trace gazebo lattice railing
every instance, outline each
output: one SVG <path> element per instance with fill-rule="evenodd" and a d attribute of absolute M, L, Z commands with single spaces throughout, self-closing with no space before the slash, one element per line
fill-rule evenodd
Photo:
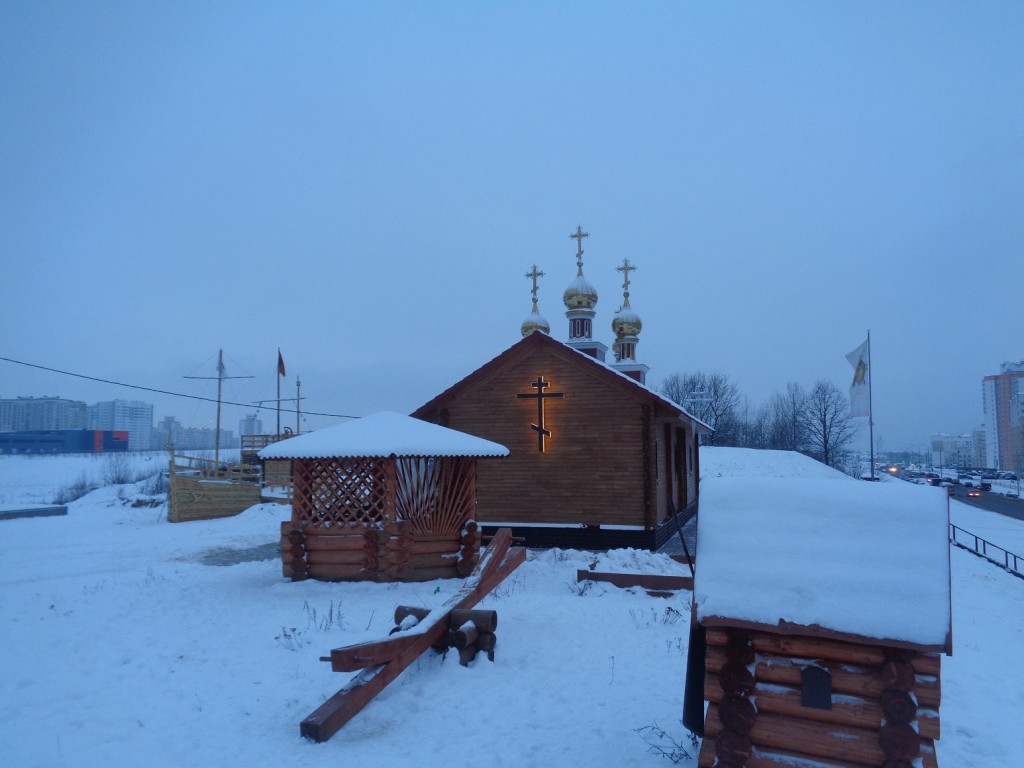
<path fill-rule="evenodd" d="M 427 580 L 468 574 L 479 558 L 480 536 L 473 521 L 476 503 L 476 458 L 445 455 L 441 457 L 337 458 L 295 459 L 292 519 L 281 526 L 284 574 L 296 580 L 310 577 L 320 579 Z"/>

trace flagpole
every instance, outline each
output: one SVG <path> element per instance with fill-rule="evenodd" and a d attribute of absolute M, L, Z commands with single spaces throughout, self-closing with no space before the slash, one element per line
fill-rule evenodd
<path fill-rule="evenodd" d="M 869 431 L 870 453 L 870 475 L 872 480 L 875 480 L 874 465 L 875 461 L 874 456 L 873 425 L 872 394 L 872 389 L 873 369 L 871 359 L 870 328 L 868 329 L 867 340 L 868 366 L 869 409 Z"/>
<path fill-rule="evenodd" d="M 282 360 L 280 348 L 278 350 L 279 355 L 278 366 L 276 373 L 277 391 L 277 400 L 276 404 L 277 422 L 276 434 L 279 439 L 281 432 L 280 425 L 280 405 L 281 401 L 280 384 L 281 377 L 280 372 L 280 361 Z"/>

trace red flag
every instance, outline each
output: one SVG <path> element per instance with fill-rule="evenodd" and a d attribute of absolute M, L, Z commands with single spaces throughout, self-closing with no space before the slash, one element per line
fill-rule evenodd
<path fill-rule="evenodd" d="M 279 376 L 286 376 L 285 365 L 280 351 L 279 349 L 277 371 Z"/>

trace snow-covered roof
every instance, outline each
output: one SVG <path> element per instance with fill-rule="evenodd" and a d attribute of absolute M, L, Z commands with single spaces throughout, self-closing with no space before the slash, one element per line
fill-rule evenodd
<path fill-rule="evenodd" d="M 944 648 L 951 625 L 947 499 L 946 490 L 897 482 L 864 482 L 849 477 L 794 452 L 702 447 L 697 567 L 694 596 L 699 619 L 725 619 L 777 627 L 784 623 L 885 640 Z"/>
<path fill-rule="evenodd" d="M 508 456 L 509 450 L 500 444 L 394 412 L 381 412 L 278 442 L 268 446 L 258 453 L 261 458 L 281 459 L 347 457 L 433 456 L 468 456 L 479 457 Z"/>

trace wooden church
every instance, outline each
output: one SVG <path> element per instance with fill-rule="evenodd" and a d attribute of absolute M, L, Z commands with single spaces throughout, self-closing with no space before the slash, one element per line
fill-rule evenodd
<path fill-rule="evenodd" d="M 532 267 L 532 311 L 521 327 L 521 340 L 413 412 L 412 416 L 508 446 L 510 453 L 504 461 L 480 464 L 477 480 L 477 520 L 486 530 L 508 526 L 530 546 L 554 546 L 596 549 L 616 547 L 656 548 L 677 533 L 675 516 L 695 504 L 698 496 L 698 437 L 712 429 L 646 385 L 647 366 L 637 362 L 636 351 L 642 324 L 629 302 L 629 275 L 635 268 L 627 258 L 616 270 L 623 274 L 623 303 L 612 319 L 614 362 L 606 362 L 607 347 L 592 337 L 598 294 L 583 274 L 583 238 L 590 236 L 580 227 L 570 236 L 577 240 L 577 276 L 563 294 L 570 339 L 564 343 L 551 337 L 549 325 L 538 310 L 537 279 L 545 274 Z"/>

